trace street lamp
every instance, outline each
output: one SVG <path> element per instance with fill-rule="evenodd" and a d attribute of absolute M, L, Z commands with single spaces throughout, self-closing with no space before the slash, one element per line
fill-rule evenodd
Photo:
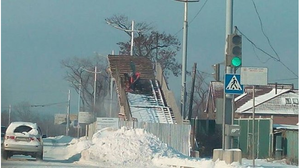
<path fill-rule="evenodd" d="M 187 14 L 188 8 L 188 2 L 199 2 L 199 0 L 175 0 L 177 1 L 184 2 L 184 18 L 183 35 L 183 44 L 182 48 L 183 52 L 182 59 L 182 80 L 181 97 L 181 114 L 184 121 L 184 119 L 186 114 L 185 113 L 186 95 L 186 78 L 187 54 L 187 46 L 188 28 L 188 18 Z"/>

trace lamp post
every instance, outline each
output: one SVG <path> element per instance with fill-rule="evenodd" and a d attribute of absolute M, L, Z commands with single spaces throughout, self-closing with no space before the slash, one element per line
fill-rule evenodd
<path fill-rule="evenodd" d="M 184 18 L 183 35 L 183 41 L 182 52 L 183 50 L 182 59 L 182 75 L 181 92 L 181 112 L 182 118 L 184 121 L 186 113 L 185 115 L 186 94 L 186 75 L 187 57 L 187 46 L 188 28 L 188 14 L 187 16 L 188 10 L 188 2 L 199 2 L 199 0 L 175 0 L 177 1 L 184 2 Z"/>

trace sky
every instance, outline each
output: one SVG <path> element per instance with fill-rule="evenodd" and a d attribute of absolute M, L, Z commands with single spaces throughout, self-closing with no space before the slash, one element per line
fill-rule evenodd
<path fill-rule="evenodd" d="M 252 160 L 242 159 L 242 164 L 238 164 L 238 162 L 227 164 L 223 161 L 218 160 L 214 163 L 211 158 L 192 158 L 182 154 L 161 141 L 155 136 L 142 129 L 130 129 L 126 127 L 121 127 L 120 129 L 106 128 L 101 129 L 93 135 L 92 139 L 88 140 L 84 137 L 79 138 L 79 139 L 66 136 L 49 137 L 44 140 L 44 162 L 26 161 L 30 156 L 13 156 L 9 161 L 2 160 L 1 166 L 6 167 L 62 167 L 109 167 L 130 168 L 134 167 L 157 168 L 182 167 L 201 168 L 247 168 L 252 167 L 253 163 Z M 279 160 L 267 162 L 265 159 L 255 159 L 255 167 L 260 168 L 296 168 L 296 166 L 284 164 L 284 160 Z"/>
<path fill-rule="evenodd" d="M 15 0 L 1 0 L 1 110 L 6 110 L 10 104 L 15 105 L 22 102 L 28 102 L 32 104 L 48 104 L 62 102 L 66 102 L 68 98 L 68 90 L 71 89 L 71 113 L 77 113 L 77 94 L 64 79 L 65 71 L 61 66 L 60 61 L 76 56 L 84 58 L 94 56 L 96 52 L 105 57 L 113 51 L 118 54 L 119 49 L 116 42 L 127 41 L 131 38 L 123 32 L 106 24 L 105 19 L 114 15 L 127 15 L 130 21 L 151 23 L 156 30 L 174 35 L 182 42 L 182 35 L 184 3 L 173 0 L 112 0 L 108 1 L 90 0 L 25 0 L 21 1 Z M 233 23 L 243 34 L 243 66 L 250 67 L 268 67 L 268 82 L 294 84 L 296 89 L 298 86 L 298 0 L 275 0 L 271 1 L 250 0 L 246 1 L 234 1 L 233 12 Z M 188 25 L 187 70 L 191 72 L 193 64 L 197 63 L 198 70 L 209 74 L 213 73 L 212 65 L 224 61 L 225 39 L 225 1 L 203 0 L 199 2 L 189 3 L 188 12 L 189 27 Z M 176 99 L 180 100 L 181 77 L 171 77 L 169 81 L 171 90 L 175 93 Z M 41 112 L 48 111 L 55 113 L 62 113 L 66 111 L 66 104 L 58 106 L 51 106 L 33 109 Z M 253 46 L 251 42 L 256 46 L 278 60 L 276 61 Z M 176 60 L 181 63 L 182 51 L 177 52 Z M 187 76 L 187 82 L 191 77 Z M 191 86 L 188 82 L 187 87 Z"/>

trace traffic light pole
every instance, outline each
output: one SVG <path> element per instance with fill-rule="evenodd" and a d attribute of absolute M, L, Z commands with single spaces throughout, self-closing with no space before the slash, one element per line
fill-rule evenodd
<path fill-rule="evenodd" d="M 225 94 L 225 85 L 224 87 L 223 108 L 223 112 L 222 139 L 222 148 L 223 150 L 232 148 L 230 146 L 231 142 L 230 137 L 229 135 L 225 135 L 225 125 L 232 125 L 233 120 L 232 113 L 233 115 L 232 108 L 232 102 L 233 96 L 229 94 Z M 227 39 L 228 35 L 232 34 L 233 30 L 233 21 L 232 23 L 233 17 L 233 0 L 226 0 L 226 33 L 225 38 Z M 227 66 L 226 67 L 227 63 L 225 63 L 225 74 L 228 74 L 232 73 L 233 69 L 232 71 L 233 68 L 229 66 Z M 226 51 L 226 50 L 228 46 L 227 40 L 226 40 L 225 53 L 225 61 L 227 60 Z M 224 76 L 224 82 L 225 80 L 225 75 Z M 231 117 L 226 117 L 226 116 L 230 116 Z"/>

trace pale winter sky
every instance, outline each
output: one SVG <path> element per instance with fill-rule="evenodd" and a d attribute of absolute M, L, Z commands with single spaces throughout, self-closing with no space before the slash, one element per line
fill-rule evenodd
<path fill-rule="evenodd" d="M 67 95 L 70 88 L 63 78 L 65 71 L 61 68 L 60 61 L 71 57 L 87 57 L 94 56 L 96 52 L 104 56 L 109 54 L 114 50 L 117 54 L 119 50 L 116 43 L 122 41 L 128 41 L 130 37 L 123 32 L 106 24 L 104 19 L 117 14 L 124 14 L 131 20 L 138 22 L 147 22 L 160 31 L 175 35 L 182 41 L 182 33 L 184 4 L 174 0 L 111 0 L 107 1 L 91 0 L 25 0 L 21 1 L 15 0 L 1 0 L 1 98 L 2 110 L 6 110 L 9 104 L 15 105 L 26 100 L 31 104 L 48 104 L 67 101 Z M 272 59 L 254 47 L 247 39 L 243 36 L 243 66 L 268 67 L 268 82 L 291 83 L 298 89 L 298 0 L 286 0 L 261 1 L 257 0 L 239 1 L 235 0 L 234 5 L 233 25 L 238 27 L 241 32 L 259 48 L 268 53 L 277 60 Z M 225 46 L 225 1 L 202 0 L 198 3 L 189 3 L 188 58 L 188 65 L 187 70 L 191 70 L 194 63 L 198 63 L 198 70 L 209 73 L 213 73 L 212 64 L 223 62 Z M 171 77 L 169 83 L 178 100 L 180 99 L 181 77 Z M 56 107 L 51 106 L 43 108 L 37 108 L 40 112 L 47 111 L 57 113 L 67 111 L 65 106 Z M 71 88 L 71 113 L 77 113 L 77 93 Z M 182 51 L 178 51 L 177 59 L 181 64 Z M 268 38 L 271 44 L 270 46 L 264 32 Z M 188 82 L 191 77 L 187 76 Z M 276 53 L 272 49 L 272 45 Z"/>

